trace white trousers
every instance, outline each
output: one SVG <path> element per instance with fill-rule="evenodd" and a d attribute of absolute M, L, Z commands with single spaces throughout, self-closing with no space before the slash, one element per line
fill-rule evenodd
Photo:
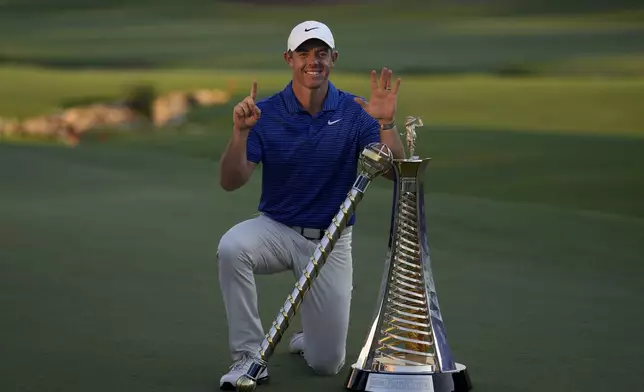
<path fill-rule="evenodd" d="M 258 312 L 255 274 L 271 274 L 291 270 L 295 280 L 299 279 L 319 243 L 305 238 L 292 229 L 263 215 L 236 224 L 223 235 L 218 246 L 219 280 L 227 317 L 230 350 L 233 360 L 239 359 L 243 353 L 256 353 L 259 346 L 265 335 Z M 304 332 L 304 357 L 310 367 L 317 373 L 323 375 L 333 375 L 339 373 L 345 362 L 346 343 L 349 321 L 353 273 L 351 244 L 353 228 L 347 227 L 335 245 L 319 275 L 313 282 L 311 289 L 306 295 L 298 311 Z M 291 285 L 278 292 L 283 296 L 279 307 L 295 287 Z M 288 337 L 284 336 L 279 344 L 284 344 Z"/>

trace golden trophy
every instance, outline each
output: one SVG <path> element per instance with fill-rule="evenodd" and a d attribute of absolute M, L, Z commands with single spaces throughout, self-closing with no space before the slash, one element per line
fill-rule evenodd
<path fill-rule="evenodd" d="M 359 162 L 359 171 L 358 176 L 328 228 L 294 288 L 279 311 L 269 331 L 260 345 L 251 365 L 245 374 L 237 380 L 236 390 L 240 392 L 250 392 L 255 390 L 257 385 L 257 377 L 266 367 L 268 361 L 285 332 L 303 300 L 325 263 L 327 258 L 362 198 L 369 185 L 373 179 L 391 170 L 392 153 L 385 144 L 377 143 L 372 143 L 363 150 Z"/>
<path fill-rule="evenodd" d="M 431 158 L 420 158 L 415 155 L 416 127 L 423 125 L 421 118 L 407 117 L 406 126 L 406 142 L 410 158 L 392 160 L 395 174 L 394 198 L 388 250 L 375 317 L 357 360 L 352 366 L 345 385 L 346 389 L 353 391 L 382 392 L 464 392 L 471 389 L 471 383 L 465 366 L 454 361 L 447 339 L 433 279 L 425 217 L 424 192 L 424 172 Z"/>

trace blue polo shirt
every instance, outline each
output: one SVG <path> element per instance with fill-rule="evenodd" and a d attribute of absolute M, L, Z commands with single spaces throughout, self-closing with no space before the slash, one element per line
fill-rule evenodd
<path fill-rule="evenodd" d="M 366 145 L 380 141 L 379 123 L 366 112 L 354 100 L 355 95 L 339 90 L 330 81 L 327 95 L 321 112 L 313 117 L 302 108 L 294 94 L 291 82 L 281 91 L 256 103 L 262 112 L 260 119 L 249 133 L 247 144 L 247 160 L 262 164 L 262 188 L 258 211 L 286 225 L 310 228 L 325 229 L 329 226 L 356 179 L 359 155 Z M 355 222 L 355 214 L 347 223 L 352 226 Z"/>

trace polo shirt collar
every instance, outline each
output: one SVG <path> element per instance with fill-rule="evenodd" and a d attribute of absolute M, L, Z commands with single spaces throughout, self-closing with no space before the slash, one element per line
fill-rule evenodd
<path fill-rule="evenodd" d="M 282 92 L 287 109 L 289 113 L 295 113 L 304 112 L 304 110 L 301 106 L 294 93 L 292 87 L 292 80 Z M 332 111 L 337 109 L 339 101 L 339 93 L 336 87 L 328 80 L 328 91 L 323 106 L 322 111 Z"/>

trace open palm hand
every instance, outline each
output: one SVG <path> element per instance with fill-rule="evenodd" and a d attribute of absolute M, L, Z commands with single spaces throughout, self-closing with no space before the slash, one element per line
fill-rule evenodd
<path fill-rule="evenodd" d="M 371 76 L 371 95 L 368 103 L 360 98 L 354 99 L 362 106 L 364 110 L 381 123 L 389 123 L 394 121 L 397 107 L 397 95 L 401 80 L 398 77 L 395 84 L 392 88 L 392 71 L 386 67 L 383 67 L 379 79 L 377 77 L 376 71 L 372 69 Z"/>

